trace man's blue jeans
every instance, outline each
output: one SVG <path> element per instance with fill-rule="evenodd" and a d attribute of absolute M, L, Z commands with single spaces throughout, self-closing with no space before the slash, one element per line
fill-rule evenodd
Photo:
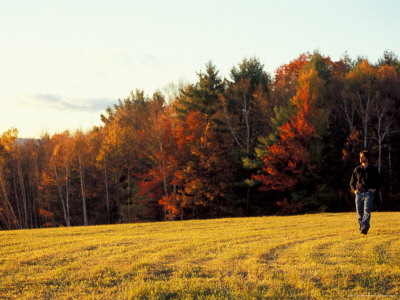
<path fill-rule="evenodd" d="M 367 191 L 365 192 L 359 192 L 356 194 L 355 205 L 356 203 L 356 208 L 358 219 L 359 226 L 360 231 L 364 229 L 366 231 L 368 231 L 370 227 L 371 210 L 372 208 L 374 195 L 372 191 Z"/>

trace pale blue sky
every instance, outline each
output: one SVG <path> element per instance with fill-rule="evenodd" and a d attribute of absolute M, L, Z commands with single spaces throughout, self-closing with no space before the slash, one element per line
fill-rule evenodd
<path fill-rule="evenodd" d="M 263 0 L 230 1 L 224 0 L 204 0 L 200 1 L 180 0 L 148 1 L 96 0 L 0 0 L 0 134 L 12 126 L 19 129 L 21 137 L 38 137 L 46 130 L 52 134 L 67 129 L 89 129 L 96 124 L 100 124 L 100 115 L 107 107 L 128 96 L 131 90 L 142 89 L 150 96 L 156 89 L 162 89 L 171 82 L 194 82 L 198 71 L 202 70 L 207 61 L 212 60 L 222 75 L 228 77 L 230 69 L 246 57 L 257 56 L 265 66 L 265 70 L 272 75 L 277 67 L 296 58 L 299 54 L 317 49 L 323 54 L 337 60 L 347 51 L 352 58 L 362 55 L 368 57 L 374 64 L 387 48 L 400 56 L 400 0 L 346 0 L 342 1 L 308 0 Z"/>

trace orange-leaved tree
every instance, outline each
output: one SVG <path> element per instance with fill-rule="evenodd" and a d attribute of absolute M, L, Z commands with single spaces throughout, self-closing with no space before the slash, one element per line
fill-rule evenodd
<path fill-rule="evenodd" d="M 184 121 L 177 124 L 175 131 L 178 153 L 178 169 L 175 174 L 175 182 L 177 186 L 177 200 L 183 208 L 191 210 L 192 217 L 201 210 L 207 216 L 217 215 L 221 212 L 217 211 L 222 205 L 229 180 L 229 173 L 230 167 L 223 144 L 219 141 L 215 123 L 207 118 L 205 114 L 198 111 L 191 111 Z"/>
<path fill-rule="evenodd" d="M 145 203 L 148 208 L 146 213 L 149 217 L 154 216 L 159 204 L 163 209 L 163 218 L 174 219 L 177 215 L 181 213 L 178 203 L 176 201 L 176 185 L 174 181 L 179 155 L 174 134 L 174 124 L 176 120 L 174 107 L 170 106 L 165 108 L 163 112 L 154 114 L 154 120 L 148 125 L 150 126 L 146 136 L 145 148 L 150 166 L 144 174 L 135 174 L 138 178 L 138 184 L 139 188 L 138 195 L 146 198 Z"/>
<path fill-rule="evenodd" d="M 68 130 L 62 133 L 53 135 L 48 142 L 48 150 L 49 160 L 43 170 L 41 175 L 42 179 L 40 188 L 42 192 L 42 196 L 48 207 L 59 207 L 58 200 L 61 205 L 61 212 L 66 226 L 71 226 L 71 169 L 73 150 L 72 138 Z"/>
<path fill-rule="evenodd" d="M 328 112 L 324 109 L 322 104 L 325 87 L 325 81 L 319 73 L 318 64 L 310 63 L 300 73 L 296 95 L 290 99 L 290 115 L 287 121 L 282 124 L 278 129 L 278 136 L 273 138 L 272 142 L 266 141 L 258 147 L 256 151 L 258 156 L 262 161 L 261 169 L 257 174 L 253 174 L 252 179 L 261 182 L 260 190 L 265 191 L 277 191 L 282 192 L 284 198 L 289 197 L 290 193 L 294 192 L 304 182 L 304 178 L 312 178 L 317 162 L 313 156 L 315 155 L 319 156 L 321 151 L 319 148 L 321 135 L 324 131 L 327 123 L 327 118 Z M 277 201 L 277 205 L 285 205 L 290 212 L 294 212 L 304 204 L 300 203 L 289 205 L 286 199 L 283 201 Z"/>

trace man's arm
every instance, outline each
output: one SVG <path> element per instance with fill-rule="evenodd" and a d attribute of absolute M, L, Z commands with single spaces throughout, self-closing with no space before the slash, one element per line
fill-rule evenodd
<path fill-rule="evenodd" d="M 357 182 L 357 177 L 355 170 L 352 173 L 352 175 L 350 181 L 350 187 L 352 192 L 356 194 L 357 194 L 358 190 L 357 192 L 356 186 Z"/>

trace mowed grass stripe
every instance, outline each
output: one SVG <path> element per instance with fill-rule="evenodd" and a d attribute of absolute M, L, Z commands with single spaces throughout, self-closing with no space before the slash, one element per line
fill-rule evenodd
<path fill-rule="evenodd" d="M 203 220 L 99 226 L 8 231 L 0 231 L 0 298 L 55 299 L 166 299 L 170 298 L 193 299 L 279 298 L 320 299 L 355 297 L 400 297 L 400 242 L 398 230 L 400 226 L 400 212 L 373 212 L 370 232 L 367 236 L 359 235 L 355 213 L 321 214 L 280 217 L 268 217 Z"/>

